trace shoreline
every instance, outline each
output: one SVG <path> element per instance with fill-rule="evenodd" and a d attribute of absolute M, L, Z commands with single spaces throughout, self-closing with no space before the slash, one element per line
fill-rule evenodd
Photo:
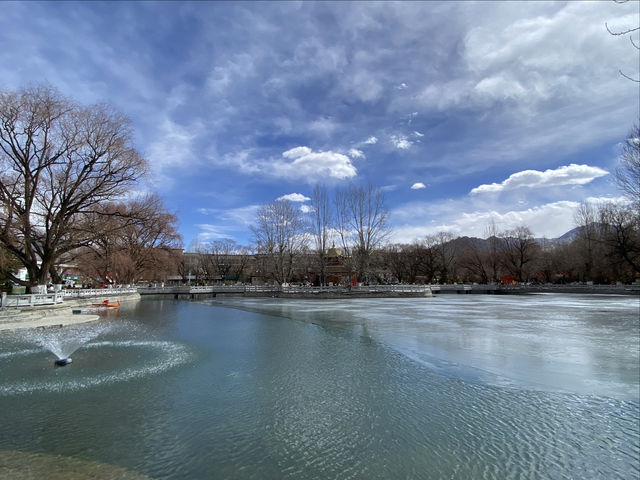
<path fill-rule="evenodd" d="M 640 290 L 635 285 L 624 288 L 617 286 L 537 286 L 527 286 L 501 287 L 490 290 L 482 285 L 473 285 L 463 289 L 461 285 L 456 287 L 444 285 L 432 287 L 426 292 L 354 291 L 344 290 L 313 292 L 303 289 L 292 291 L 257 291 L 240 293 L 220 292 L 209 294 L 202 292 L 188 294 L 184 293 L 170 293 L 175 298 L 190 299 L 207 296 L 215 297 L 236 296 L 259 298 L 304 299 L 337 299 L 376 298 L 431 298 L 443 295 L 462 294 L 502 296 L 527 295 L 544 293 L 567 294 L 639 296 Z M 93 312 L 79 313 L 73 311 L 94 307 L 101 297 L 96 297 L 73 298 L 56 305 L 16 308 L 11 307 L 0 309 L 0 333 L 23 329 L 56 328 L 99 321 L 103 317 Z M 140 292 L 120 295 L 108 295 L 109 300 L 124 303 L 141 300 Z M 153 296 L 168 296 L 168 292 L 153 292 Z"/>
<path fill-rule="evenodd" d="M 35 307 L 15 308 L 6 308 L 0 311 L 0 333 L 24 329 L 51 328 L 61 328 L 66 326 L 97 322 L 104 317 L 95 313 L 74 313 L 73 310 L 90 307 L 100 302 L 96 300 L 101 297 L 70 299 L 60 304 Z M 125 295 L 109 296 L 109 300 L 124 302 L 139 301 L 140 294 L 127 294 Z"/>

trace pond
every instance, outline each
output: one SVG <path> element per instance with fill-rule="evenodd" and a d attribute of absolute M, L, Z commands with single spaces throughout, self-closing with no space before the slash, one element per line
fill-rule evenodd
<path fill-rule="evenodd" d="M 18 332 L 0 336 L 0 478 L 236 479 L 325 478 L 381 479 L 396 478 L 636 478 L 640 473 L 640 375 L 639 302 L 637 297 L 559 295 L 502 296 L 480 295 L 450 295 L 418 299 L 294 300 L 223 297 L 197 302 L 149 298 L 121 309 L 117 318 L 106 318 L 98 324 L 53 331 Z M 54 369 L 51 347 L 73 342 L 73 364 Z"/>

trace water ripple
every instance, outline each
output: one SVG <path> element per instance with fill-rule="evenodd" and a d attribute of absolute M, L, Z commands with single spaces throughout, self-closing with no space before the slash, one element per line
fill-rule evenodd
<path fill-rule="evenodd" d="M 130 341 L 105 341 L 90 343 L 83 346 L 80 350 L 115 350 L 115 356 L 125 350 L 146 351 L 146 357 L 142 363 L 138 363 L 113 370 L 103 368 L 98 371 L 82 373 L 78 375 L 66 377 L 57 376 L 52 379 L 36 375 L 29 380 L 15 381 L 7 383 L 0 383 L 0 396 L 6 396 L 38 392 L 72 392 L 87 388 L 111 384 L 159 374 L 188 362 L 192 355 L 186 346 L 171 341 Z M 5 361 L 19 361 L 23 357 L 41 355 L 46 352 L 41 349 L 21 349 L 0 354 L 0 358 Z M 72 365 L 64 368 L 71 369 L 76 366 Z M 10 369 L 11 365 L 4 368 Z"/>

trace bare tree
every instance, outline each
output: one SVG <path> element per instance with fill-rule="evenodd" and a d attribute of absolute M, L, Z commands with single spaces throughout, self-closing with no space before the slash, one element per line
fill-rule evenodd
<path fill-rule="evenodd" d="M 610 250 L 610 255 L 615 263 L 616 260 L 626 263 L 633 269 L 635 273 L 640 273 L 640 216 L 639 214 L 624 206 L 609 203 L 601 206 L 599 210 L 602 233 L 602 241 Z"/>
<path fill-rule="evenodd" d="M 407 257 L 405 254 L 404 250 L 406 246 L 398 244 L 393 244 L 391 245 L 387 245 L 384 250 L 384 255 L 385 261 L 394 277 L 401 283 L 407 280 L 408 275 L 407 274 L 408 270 Z"/>
<path fill-rule="evenodd" d="M 238 281 L 245 281 L 248 267 L 250 267 L 250 260 L 252 253 L 249 247 L 239 245 L 234 255 L 234 261 L 232 265 L 231 274 Z"/>
<path fill-rule="evenodd" d="M 616 170 L 615 176 L 617 184 L 630 200 L 635 211 L 640 211 L 640 124 L 634 125 L 625 142 L 620 157 L 620 164 Z"/>
<path fill-rule="evenodd" d="M 304 229 L 300 210 L 293 206 L 291 202 L 284 200 L 277 200 L 259 207 L 256 218 L 256 224 L 251 227 L 258 254 L 264 262 L 265 273 L 273 280 L 280 284 L 289 282 L 292 276 L 295 258 L 299 253 L 304 243 Z"/>
<path fill-rule="evenodd" d="M 640 50 L 640 43 L 636 43 L 633 38 L 633 33 L 640 31 L 640 26 L 631 27 L 622 29 L 614 29 L 613 31 L 605 21 L 605 27 L 610 35 L 623 37 L 627 35 L 632 45 L 636 50 Z M 626 74 L 621 70 L 619 70 L 620 75 L 621 75 L 627 79 L 635 82 L 640 83 L 640 78 L 634 78 Z M 629 0 L 612 0 L 618 4 L 623 4 L 628 3 Z"/>
<path fill-rule="evenodd" d="M 537 258 L 539 248 L 530 229 L 524 226 L 519 226 L 513 229 L 505 231 L 501 236 L 502 263 L 505 269 L 520 282 L 528 280 L 530 273 L 529 265 Z"/>
<path fill-rule="evenodd" d="M 7 275 L 6 277 L 7 272 L 12 272 L 18 270 L 19 266 L 19 262 L 6 250 L 0 246 L 0 283 L 4 284 L 8 280 Z"/>
<path fill-rule="evenodd" d="M 492 282 L 497 283 L 499 279 L 499 270 L 500 266 L 499 253 L 500 242 L 498 229 L 494 218 L 492 218 L 485 228 L 484 233 L 488 243 L 487 253 L 488 257 L 487 261 L 490 280 Z"/>
<path fill-rule="evenodd" d="M 315 249 L 316 263 L 319 270 L 319 279 L 321 286 L 326 283 L 327 254 L 329 247 L 330 235 L 330 231 L 333 224 L 333 219 L 331 207 L 327 193 L 326 187 L 318 185 L 314 188 L 312 199 L 312 205 L 313 211 L 311 212 L 310 229 L 315 245 Z"/>
<path fill-rule="evenodd" d="M 160 197 L 156 195 L 148 195 L 125 203 L 111 204 L 96 208 L 92 215 L 86 215 L 87 223 L 94 232 L 94 239 L 77 257 L 77 261 L 92 276 L 99 278 L 105 283 L 133 283 L 146 274 L 150 274 L 159 279 L 164 279 L 175 266 L 176 251 L 182 247 L 182 240 L 176 229 L 177 218 L 166 210 Z"/>
<path fill-rule="evenodd" d="M 120 252 L 122 248 L 122 239 L 118 236 L 126 222 L 126 208 L 124 204 L 109 203 L 101 206 L 94 212 L 85 216 L 85 221 L 87 225 L 94 233 L 92 241 L 85 247 L 69 253 L 73 262 L 77 264 L 83 273 L 93 279 L 99 280 L 106 284 L 115 283 L 116 271 L 121 269 L 116 266 L 121 264 Z"/>
<path fill-rule="evenodd" d="M 223 282 L 231 277 L 239 277 L 246 266 L 247 258 L 247 254 L 245 249 L 232 239 L 222 239 L 213 241 L 205 245 L 201 250 L 203 267 L 206 273 L 209 278 L 217 278 Z"/>
<path fill-rule="evenodd" d="M 121 233 L 123 240 L 123 253 L 130 258 L 135 269 L 130 275 L 122 279 L 124 283 L 131 283 L 136 280 L 135 276 L 140 275 L 147 271 L 157 271 L 162 270 L 166 261 L 174 252 L 182 247 L 182 239 L 177 230 L 177 217 L 166 210 L 160 197 L 156 195 L 150 195 L 129 202 L 129 216 L 131 220 Z"/>
<path fill-rule="evenodd" d="M 578 229 L 578 234 L 575 241 L 574 241 L 578 256 L 581 260 L 581 270 L 583 270 L 583 280 L 593 280 L 597 264 L 600 259 L 598 254 L 601 231 L 599 220 L 598 208 L 591 203 L 587 202 L 582 202 L 577 209 L 574 215 L 574 222 Z"/>
<path fill-rule="evenodd" d="M 469 276 L 483 284 L 487 284 L 490 280 L 489 256 L 487 253 L 486 248 L 483 242 L 476 238 L 464 238 L 464 246 L 461 252 L 459 252 L 459 258 L 458 262 L 460 266 L 467 271 Z"/>
<path fill-rule="evenodd" d="M 146 163 L 133 147 L 129 121 L 121 114 L 104 105 L 85 107 L 75 104 L 48 87 L 43 86 L 15 91 L 0 91 L 0 244 L 26 267 L 29 277 L 27 283 L 8 273 L 11 281 L 30 286 L 46 283 L 47 277 L 62 256 L 91 242 L 95 236 L 83 220 L 101 204 L 123 194 L 145 171 Z"/>
<path fill-rule="evenodd" d="M 341 241 L 344 252 L 350 252 L 351 260 L 350 264 L 357 274 L 358 280 L 363 281 L 367 275 L 372 252 L 386 241 L 390 233 L 387 223 L 388 215 L 385 205 L 384 193 L 379 189 L 375 188 L 371 183 L 365 187 L 357 187 L 352 185 L 346 189 L 337 191 L 335 200 L 336 212 L 336 223 L 338 235 Z"/>
<path fill-rule="evenodd" d="M 436 242 L 436 249 L 440 270 L 441 283 L 447 283 L 455 277 L 455 267 L 456 251 L 454 242 L 455 236 L 449 232 L 442 231 L 435 234 Z"/>
<path fill-rule="evenodd" d="M 423 263 L 422 258 L 424 247 L 420 242 L 415 241 L 411 244 L 397 244 L 385 246 L 383 259 L 389 272 L 400 282 L 415 283 L 421 272 L 421 268 Z"/>
<path fill-rule="evenodd" d="M 438 240 L 436 235 L 427 235 L 421 244 L 421 246 L 418 255 L 420 265 L 419 269 L 427 279 L 429 284 L 439 280 L 440 265 L 438 251 Z"/>

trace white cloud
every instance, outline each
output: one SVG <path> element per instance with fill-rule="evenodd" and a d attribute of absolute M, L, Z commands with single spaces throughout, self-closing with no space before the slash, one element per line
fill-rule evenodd
<path fill-rule="evenodd" d="M 291 162 L 277 161 L 271 164 L 271 170 L 272 174 L 292 179 L 301 179 L 313 183 L 327 179 L 337 179 L 341 180 L 355 177 L 357 174 L 357 170 L 353 165 L 349 157 L 342 154 L 330 151 L 326 151 L 314 152 L 307 147 L 297 147 L 283 153 L 284 158 L 294 160 Z"/>
<path fill-rule="evenodd" d="M 188 126 L 180 125 L 170 119 L 166 114 L 157 129 L 158 135 L 152 140 L 147 148 L 147 153 L 156 186 L 169 187 L 173 185 L 175 169 L 196 164 L 196 160 L 193 150 L 193 144 L 202 130 L 202 126 L 198 123 Z"/>
<path fill-rule="evenodd" d="M 306 202 L 312 199 L 310 199 L 310 198 L 303 195 L 304 194 L 296 193 L 291 193 L 277 198 L 277 200 L 286 200 L 292 202 Z"/>
<path fill-rule="evenodd" d="M 414 120 L 418 115 L 418 114 L 419 113 L 414 111 L 407 115 L 406 116 L 407 125 L 411 125 Z"/>
<path fill-rule="evenodd" d="M 355 71 L 350 75 L 343 77 L 342 85 L 346 90 L 351 95 L 362 102 L 368 103 L 377 101 L 384 93 L 384 87 L 378 80 L 377 76 L 365 70 L 360 70 L 354 69 Z"/>
<path fill-rule="evenodd" d="M 302 205 L 301 204 L 300 209 L 303 213 L 310 213 L 314 211 L 314 209 L 312 206 L 306 205 Z"/>
<path fill-rule="evenodd" d="M 417 131 L 414 131 L 413 134 L 414 135 L 418 137 L 424 137 L 424 134 Z"/>
<path fill-rule="evenodd" d="M 568 201 L 558 201 L 520 210 L 516 210 L 499 213 L 495 211 L 464 213 L 458 218 L 454 220 L 453 224 L 455 231 L 464 232 L 468 235 L 472 233 L 477 236 L 482 236 L 489 222 L 493 220 L 502 230 L 511 229 L 523 225 L 529 227 L 535 236 L 553 238 L 560 236 L 574 227 L 574 213 L 580 202 Z"/>
<path fill-rule="evenodd" d="M 543 172 L 535 170 L 526 170 L 512 174 L 507 179 L 500 183 L 484 184 L 472 189 L 470 193 L 473 195 L 483 193 L 496 193 L 508 190 L 525 187 L 529 188 L 550 187 L 566 185 L 583 185 L 592 181 L 597 178 L 607 175 L 609 172 L 600 168 L 586 165 L 571 164 L 567 166 L 562 166 L 555 169 L 548 169 Z"/>
<path fill-rule="evenodd" d="M 199 242 L 205 242 L 217 239 L 222 239 L 229 238 L 235 229 L 225 226 L 209 224 L 196 224 L 195 226 L 200 230 L 196 238 L 196 244 Z"/>
<path fill-rule="evenodd" d="M 363 158 L 365 157 L 364 152 L 363 152 L 360 150 L 355 148 L 351 148 L 348 152 L 348 155 L 353 158 Z"/>
<path fill-rule="evenodd" d="M 408 149 L 411 147 L 412 143 L 405 135 L 399 134 L 401 135 L 392 135 L 391 137 L 391 141 L 396 148 L 404 150 Z"/>
<path fill-rule="evenodd" d="M 245 206 L 227 209 L 198 207 L 196 211 L 201 214 L 211 216 L 215 218 L 215 223 L 197 223 L 193 225 L 199 230 L 196 237 L 196 242 L 204 242 L 218 239 L 233 238 L 238 236 L 238 234 L 243 234 L 254 224 L 259 205 L 249 205 Z"/>
<path fill-rule="evenodd" d="M 210 215 L 214 216 L 219 220 L 228 224 L 233 224 L 241 226 L 244 228 L 252 224 L 255 218 L 259 205 L 250 205 L 246 206 L 228 209 L 210 208 L 199 208 L 195 211 L 204 215 Z"/>
<path fill-rule="evenodd" d="M 523 225 L 528 226 L 536 237 L 556 238 L 574 228 L 574 213 L 580 202 L 570 201 L 558 201 L 540 205 L 526 209 L 506 211 L 501 212 L 493 209 L 488 210 L 457 213 L 464 206 L 462 202 L 449 201 L 442 204 L 443 215 L 434 215 L 434 205 L 421 204 L 423 205 L 410 204 L 401 209 L 392 212 L 391 219 L 412 219 L 411 223 L 395 224 L 392 234 L 394 242 L 406 243 L 440 231 L 448 231 L 459 236 L 467 236 L 486 237 L 486 228 L 493 221 L 500 231 L 514 228 Z"/>
<path fill-rule="evenodd" d="M 334 180 L 343 180 L 352 178 L 357 175 L 357 170 L 347 155 L 331 151 L 322 151 L 314 152 L 311 148 L 304 146 L 298 146 L 282 153 L 282 158 L 259 159 L 254 157 L 258 154 L 254 149 L 247 149 L 220 157 L 216 157 L 212 159 L 216 163 L 236 168 L 243 173 L 249 175 L 258 175 L 274 177 L 290 180 L 301 180 L 309 183 L 326 182 Z"/>
<path fill-rule="evenodd" d="M 458 171 L 479 171 L 490 165 L 503 164 L 538 157 L 545 168 L 555 166 L 553 162 L 560 155 L 576 152 L 621 138 L 621 125 L 631 125 L 638 116 L 637 85 L 620 77 L 618 70 L 629 72 L 638 71 L 638 55 L 628 39 L 611 36 L 604 27 L 605 20 L 611 25 L 637 25 L 637 1 L 619 5 L 609 2 L 528 2 L 526 6 L 508 2 L 496 3 L 489 10 L 481 3 L 466 3 L 458 12 L 466 20 L 459 66 L 445 75 L 424 76 L 426 80 L 416 86 L 416 95 L 395 99 L 394 110 L 400 112 L 415 106 L 443 111 L 447 115 L 464 113 L 475 119 L 473 127 L 478 137 L 474 144 L 461 139 L 451 153 L 435 160 L 441 165 L 452 165 Z"/>
<path fill-rule="evenodd" d="M 335 121 L 330 118 L 321 118 L 313 120 L 306 125 L 306 130 L 307 130 L 317 135 L 320 135 L 326 137 L 330 136 L 338 127 Z"/>
<path fill-rule="evenodd" d="M 420 182 L 415 182 L 411 187 L 412 190 L 425 189 L 426 187 L 426 185 L 424 183 Z"/>
<path fill-rule="evenodd" d="M 364 144 L 369 145 L 375 144 L 378 142 L 378 138 L 374 136 L 370 136 L 363 142 Z"/>
<path fill-rule="evenodd" d="M 244 52 L 239 54 L 234 55 L 233 58 L 229 59 L 224 66 L 216 66 L 207 78 L 206 85 L 208 89 L 212 94 L 221 96 L 224 95 L 228 88 L 236 83 L 240 80 L 249 77 L 254 73 L 255 65 L 250 54 Z"/>
<path fill-rule="evenodd" d="M 308 147 L 304 146 L 299 146 L 286 151 L 282 153 L 282 156 L 286 158 L 293 159 L 299 158 L 307 155 L 311 154 L 312 150 Z"/>

